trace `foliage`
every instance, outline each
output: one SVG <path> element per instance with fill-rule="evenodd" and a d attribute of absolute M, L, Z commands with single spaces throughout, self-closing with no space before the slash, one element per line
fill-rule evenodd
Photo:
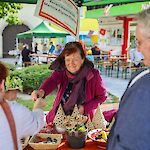
<path fill-rule="evenodd" d="M 18 77 L 23 81 L 23 91 L 26 93 L 30 94 L 33 90 L 38 89 L 42 82 L 50 75 L 52 71 L 51 71 L 48 69 L 48 65 L 35 65 L 33 66 L 27 67 L 20 70 L 16 70 L 11 72 L 10 77 L 12 78 L 13 76 Z"/>
<path fill-rule="evenodd" d="M 22 23 L 19 18 L 15 15 L 14 14 L 10 14 L 6 20 L 6 22 L 10 25 L 21 25 Z"/>
<path fill-rule="evenodd" d="M 45 99 L 47 103 L 47 105 L 44 109 L 44 111 L 49 111 L 52 107 L 52 105 L 56 95 L 52 94 L 48 96 L 45 98 Z M 18 98 L 17 101 L 19 103 L 25 106 L 31 110 L 32 110 L 34 102 L 30 99 L 31 100 L 23 100 L 22 98 Z"/>
<path fill-rule="evenodd" d="M 19 10 L 23 8 L 21 4 L 15 3 L 1 2 L 0 3 L 0 19 L 6 19 L 6 21 L 7 21 L 9 25 L 14 25 L 21 24 L 20 20 L 18 19 L 17 14 L 19 11 Z"/>
<path fill-rule="evenodd" d="M 17 68 L 16 67 L 14 64 L 4 63 L 8 69 L 8 70 L 13 71 Z"/>
<path fill-rule="evenodd" d="M 16 88 L 20 90 L 21 92 L 23 88 L 22 85 L 22 80 L 19 78 L 15 76 L 14 76 L 10 78 L 10 76 L 8 76 L 5 83 L 6 89 L 6 91 L 10 89 L 12 89 Z"/>
<path fill-rule="evenodd" d="M 108 96 L 106 100 L 103 104 L 116 103 L 120 102 L 119 101 L 119 97 L 118 97 L 114 95 L 109 92 L 108 91 Z"/>

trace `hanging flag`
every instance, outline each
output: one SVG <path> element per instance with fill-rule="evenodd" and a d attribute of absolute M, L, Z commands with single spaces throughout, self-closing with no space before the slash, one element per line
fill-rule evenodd
<path fill-rule="evenodd" d="M 101 28 L 99 32 L 100 34 L 104 36 L 106 33 L 106 29 Z"/>
<path fill-rule="evenodd" d="M 104 14 L 105 16 L 109 16 L 111 7 L 114 5 L 112 4 L 111 3 L 108 7 L 108 5 L 104 7 Z"/>
<path fill-rule="evenodd" d="M 91 37 L 93 35 L 94 31 L 93 30 L 89 30 L 88 36 Z"/>

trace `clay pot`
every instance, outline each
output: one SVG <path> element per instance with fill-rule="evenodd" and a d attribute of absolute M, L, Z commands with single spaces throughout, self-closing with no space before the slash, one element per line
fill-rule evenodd
<path fill-rule="evenodd" d="M 71 147 L 73 149 L 79 149 L 84 147 L 86 142 L 87 136 L 87 131 L 84 132 L 74 133 L 69 134 L 71 133 L 66 133 L 66 137 L 69 147 Z"/>

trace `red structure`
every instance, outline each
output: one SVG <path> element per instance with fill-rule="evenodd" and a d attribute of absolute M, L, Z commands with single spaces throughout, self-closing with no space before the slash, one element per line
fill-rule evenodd
<path fill-rule="evenodd" d="M 123 36 L 123 40 L 122 51 L 122 55 L 126 55 L 127 53 L 126 48 L 127 50 L 128 45 L 129 33 L 129 22 L 134 20 L 134 18 L 120 17 L 115 18 L 118 20 L 122 20 L 123 22 L 123 27 L 124 31 Z"/>

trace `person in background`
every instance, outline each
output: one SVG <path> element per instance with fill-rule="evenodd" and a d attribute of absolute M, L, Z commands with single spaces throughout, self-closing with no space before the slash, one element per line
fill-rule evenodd
<path fill-rule="evenodd" d="M 142 63 L 143 58 L 143 54 L 142 56 L 141 52 L 138 51 L 137 48 L 131 48 L 129 52 L 129 56 L 131 60 L 132 65 L 131 63 L 131 65 L 134 67 L 137 67 L 138 68 L 142 66 L 141 61 Z"/>
<path fill-rule="evenodd" d="M 52 54 L 54 52 L 55 48 L 54 44 L 52 43 L 54 42 L 50 42 L 50 45 L 49 54 Z"/>
<path fill-rule="evenodd" d="M 99 62 L 100 58 L 100 50 L 96 42 L 92 47 L 91 50 L 92 50 L 92 54 L 94 57 L 95 62 L 97 63 L 98 60 Z"/>
<path fill-rule="evenodd" d="M 63 49 L 63 48 L 59 43 L 58 45 L 57 43 L 56 48 L 52 54 L 57 57 L 58 56 L 62 53 Z"/>
<path fill-rule="evenodd" d="M 70 115 L 72 112 L 75 105 L 76 104 L 78 105 L 79 111 L 82 114 L 87 115 L 92 118 L 94 112 L 98 105 L 98 103 L 102 104 L 106 99 L 107 97 L 107 93 L 102 79 L 98 70 L 94 68 L 94 67 L 93 63 L 86 58 L 82 45 L 78 42 L 70 42 L 65 45 L 64 49 L 61 54 L 57 57 L 55 61 L 51 64 L 50 69 L 54 70 L 54 71 L 42 84 L 39 89 L 40 90 L 34 90 L 31 95 L 32 95 L 32 99 L 35 101 L 39 97 L 44 97 L 48 95 L 54 90 L 58 87 L 58 91 L 52 108 L 48 114 L 47 113 L 46 119 L 47 123 L 53 122 L 53 120 L 57 111 L 59 104 L 61 103 L 66 115 Z"/>
<path fill-rule="evenodd" d="M 91 49 L 92 51 L 93 56 L 94 55 L 100 55 L 100 50 L 96 43 L 94 44 L 93 45 Z"/>
<path fill-rule="evenodd" d="M 38 48 L 38 43 L 35 44 L 35 50 L 34 48 L 36 55 L 38 51 L 39 51 Z"/>
<path fill-rule="evenodd" d="M 107 150 L 149 150 L 150 148 L 149 136 L 150 134 L 150 122 L 149 124 L 150 116 L 150 68 L 149 70 L 150 64 L 150 8 L 145 10 L 144 10 L 137 15 L 136 37 L 137 41 L 137 47 L 138 51 L 142 53 L 144 57 L 143 61 L 144 65 L 148 67 L 148 68 L 141 71 L 138 71 L 129 82 L 129 83 L 126 90 L 121 99 L 119 109 L 117 113 L 116 121 L 115 122 L 110 132 L 109 137 L 107 144 Z"/>
<path fill-rule="evenodd" d="M 22 146 L 20 140 L 22 138 L 33 135 L 39 132 L 43 127 L 45 123 L 44 122 L 44 113 L 41 108 L 43 108 L 46 104 L 46 102 L 45 101 L 41 99 L 36 99 L 38 100 L 34 103 L 33 112 L 28 110 L 27 108 L 19 104 L 15 101 L 12 101 L 11 99 L 7 100 L 4 99 L 5 95 L 5 81 L 8 74 L 8 71 L 6 67 L 3 63 L 0 62 L 0 106 L 3 101 L 7 101 L 6 102 L 10 108 L 11 111 L 13 116 L 16 128 L 17 139 L 18 143 L 18 150 L 22 150 Z M 14 148 L 14 146 L 12 136 L 11 134 L 9 125 L 2 107 L 0 107 L 0 150 L 13 150 Z M 12 97 L 15 99 L 13 100 L 16 100 L 16 97 Z"/>
<path fill-rule="evenodd" d="M 87 53 L 87 54 L 86 58 L 94 63 L 94 56 L 92 54 L 92 50 L 88 50 Z"/>
<path fill-rule="evenodd" d="M 26 44 L 24 44 L 23 47 L 22 54 L 21 52 L 22 56 L 22 61 L 23 63 L 27 62 L 31 62 L 30 54 L 33 52 L 30 50 L 28 45 Z M 25 66 L 26 68 L 26 65 Z"/>
<path fill-rule="evenodd" d="M 48 48 L 46 43 L 44 43 L 43 46 L 43 51 L 42 49 L 43 54 L 48 54 Z"/>

